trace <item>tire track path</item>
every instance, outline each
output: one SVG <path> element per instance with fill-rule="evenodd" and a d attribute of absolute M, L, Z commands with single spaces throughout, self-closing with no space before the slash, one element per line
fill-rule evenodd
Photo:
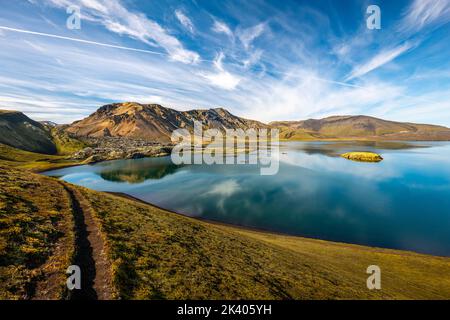
<path fill-rule="evenodd" d="M 89 203 L 81 193 L 77 189 L 62 183 L 63 186 L 68 193 L 71 199 L 74 216 L 76 247 L 74 260 L 74 264 L 79 266 L 81 270 L 81 290 L 75 289 L 69 292 L 69 299 L 76 300 L 111 300 L 113 297 L 111 265 L 107 257 L 104 241 L 102 237 L 101 232 L 94 218 L 94 212 Z"/>

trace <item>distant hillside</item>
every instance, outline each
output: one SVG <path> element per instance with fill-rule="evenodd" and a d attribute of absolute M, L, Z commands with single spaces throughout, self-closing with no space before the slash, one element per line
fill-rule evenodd
<path fill-rule="evenodd" d="M 269 123 L 273 127 L 279 128 L 281 132 L 281 138 L 293 140 L 343 139 L 369 139 L 402 140 L 450 140 L 450 129 L 442 126 L 396 122 L 384 120 L 367 116 L 333 116 L 322 119 L 312 119 L 301 121 L 281 121 Z"/>
<path fill-rule="evenodd" d="M 154 104 L 123 103 L 109 104 L 102 107 L 85 119 L 75 122 L 70 125 L 59 126 L 49 122 L 40 123 L 32 120 L 23 114 L 15 111 L 0 110 L 0 142 L 19 149 L 34 152 L 48 154 L 71 154 L 86 146 L 72 136 L 89 137 L 123 137 L 165 143 L 169 142 L 173 131 L 180 128 L 184 128 L 192 132 L 194 121 L 202 122 L 204 129 L 225 129 L 276 128 L 280 129 L 280 138 L 288 140 L 325 140 L 330 139 L 343 140 L 347 139 L 360 140 L 412 140 L 433 141 L 450 140 L 450 129 L 442 126 L 408 123 L 389 121 L 367 116 L 334 116 L 322 119 L 312 119 L 300 121 L 283 121 L 273 122 L 268 125 L 254 120 L 245 119 L 234 115 L 222 108 L 184 111 L 179 111 Z"/>
<path fill-rule="evenodd" d="M 192 132 L 194 120 L 201 121 L 206 129 L 216 128 L 217 129 L 235 129 L 239 128 L 246 129 L 251 128 L 266 127 L 268 126 L 257 121 L 244 119 L 233 115 L 224 109 L 220 108 L 204 110 L 178 111 L 155 104 L 120 103 L 103 106 L 88 117 L 80 121 L 75 122 L 67 128 L 68 132 L 80 136 L 102 137 L 105 136 L 119 136 L 164 142 L 168 142 L 174 130 L 181 128 L 185 128 Z"/>
<path fill-rule="evenodd" d="M 192 132 L 194 120 L 202 122 L 205 129 L 215 128 L 220 129 L 233 129 L 266 128 L 271 127 L 280 129 L 282 139 L 297 140 L 344 139 L 389 140 L 450 140 L 450 129 L 442 126 L 396 122 L 379 119 L 367 116 L 335 116 L 322 119 L 312 119 L 301 121 L 285 121 L 273 122 L 268 125 L 263 123 L 238 117 L 221 108 L 205 110 L 178 111 L 155 104 L 117 103 L 104 106 L 83 120 L 75 122 L 65 130 L 70 133 L 80 136 L 100 137 L 109 136 L 120 136 L 162 142 L 169 142 L 173 131 L 180 128 L 185 128 Z"/>
<path fill-rule="evenodd" d="M 16 111 L 0 110 L 0 143 L 2 143 L 19 149 L 34 152 L 48 154 L 55 154 L 57 150 L 56 146 L 52 139 L 50 132 L 40 123 L 32 120 L 22 113 Z"/>

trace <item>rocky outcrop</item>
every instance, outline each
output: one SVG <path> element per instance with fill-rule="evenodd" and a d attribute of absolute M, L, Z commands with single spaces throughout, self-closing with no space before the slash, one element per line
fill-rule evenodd
<path fill-rule="evenodd" d="M 173 146 L 155 143 L 137 139 L 138 140 L 121 137 L 102 137 L 100 138 L 84 138 L 82 139 L 84 143 L 91 146 L 83 149 L 73 154 L 71 158 L 75 160 L 83 160 L 87 163 L 97 162 L 109 160 L 124 159 L 134 159 L 148 157 L 167 156 L 171 151 Z"/>

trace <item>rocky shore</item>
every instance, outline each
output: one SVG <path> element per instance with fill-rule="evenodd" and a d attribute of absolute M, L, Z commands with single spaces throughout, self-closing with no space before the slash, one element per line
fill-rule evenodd
<path fill-rule="evenodd" d="M 75 137 L 79 140 L 89 146 L 73 154 L 71 158 L 75 160 L 83 160 L 88 163 L 121 159 L 135 159 L 147 157 L 156 157 L 169 155 L 173 147 L 172 145 L 136 139 L 131 139 L 123 137 L 102 137 L 98 138 L 88 137 Z"/>

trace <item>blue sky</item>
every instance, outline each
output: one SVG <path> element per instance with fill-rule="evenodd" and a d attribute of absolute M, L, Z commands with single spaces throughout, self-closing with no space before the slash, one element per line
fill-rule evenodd
<path fill-rule="evenodd" d="M 34 119 L 67 123 L 87 116 L 103 104 L 126 101 L 157 103 L 180 110 L 199 108 L 224 107 L 237 115 L 267 122 L 278 120 L 296 120 L 346 114 L 365 114 L 393 120 L 450 125 L 450 2 L 446 0 L 386 1 L 317 0 L 301 1 L 273 1 L 251 0 L 246 1 L 208 0 L 177 1 L 99 0 L 0 0 L 0 108 L 21 110 Z M 374 4 L 381 8 L 381 30 L 371 30 L 366 27 L 367 7 Z M 81 30 L 71 30 L 66 27 L 67 7 L 77 5 L 81 10 Z"/>

